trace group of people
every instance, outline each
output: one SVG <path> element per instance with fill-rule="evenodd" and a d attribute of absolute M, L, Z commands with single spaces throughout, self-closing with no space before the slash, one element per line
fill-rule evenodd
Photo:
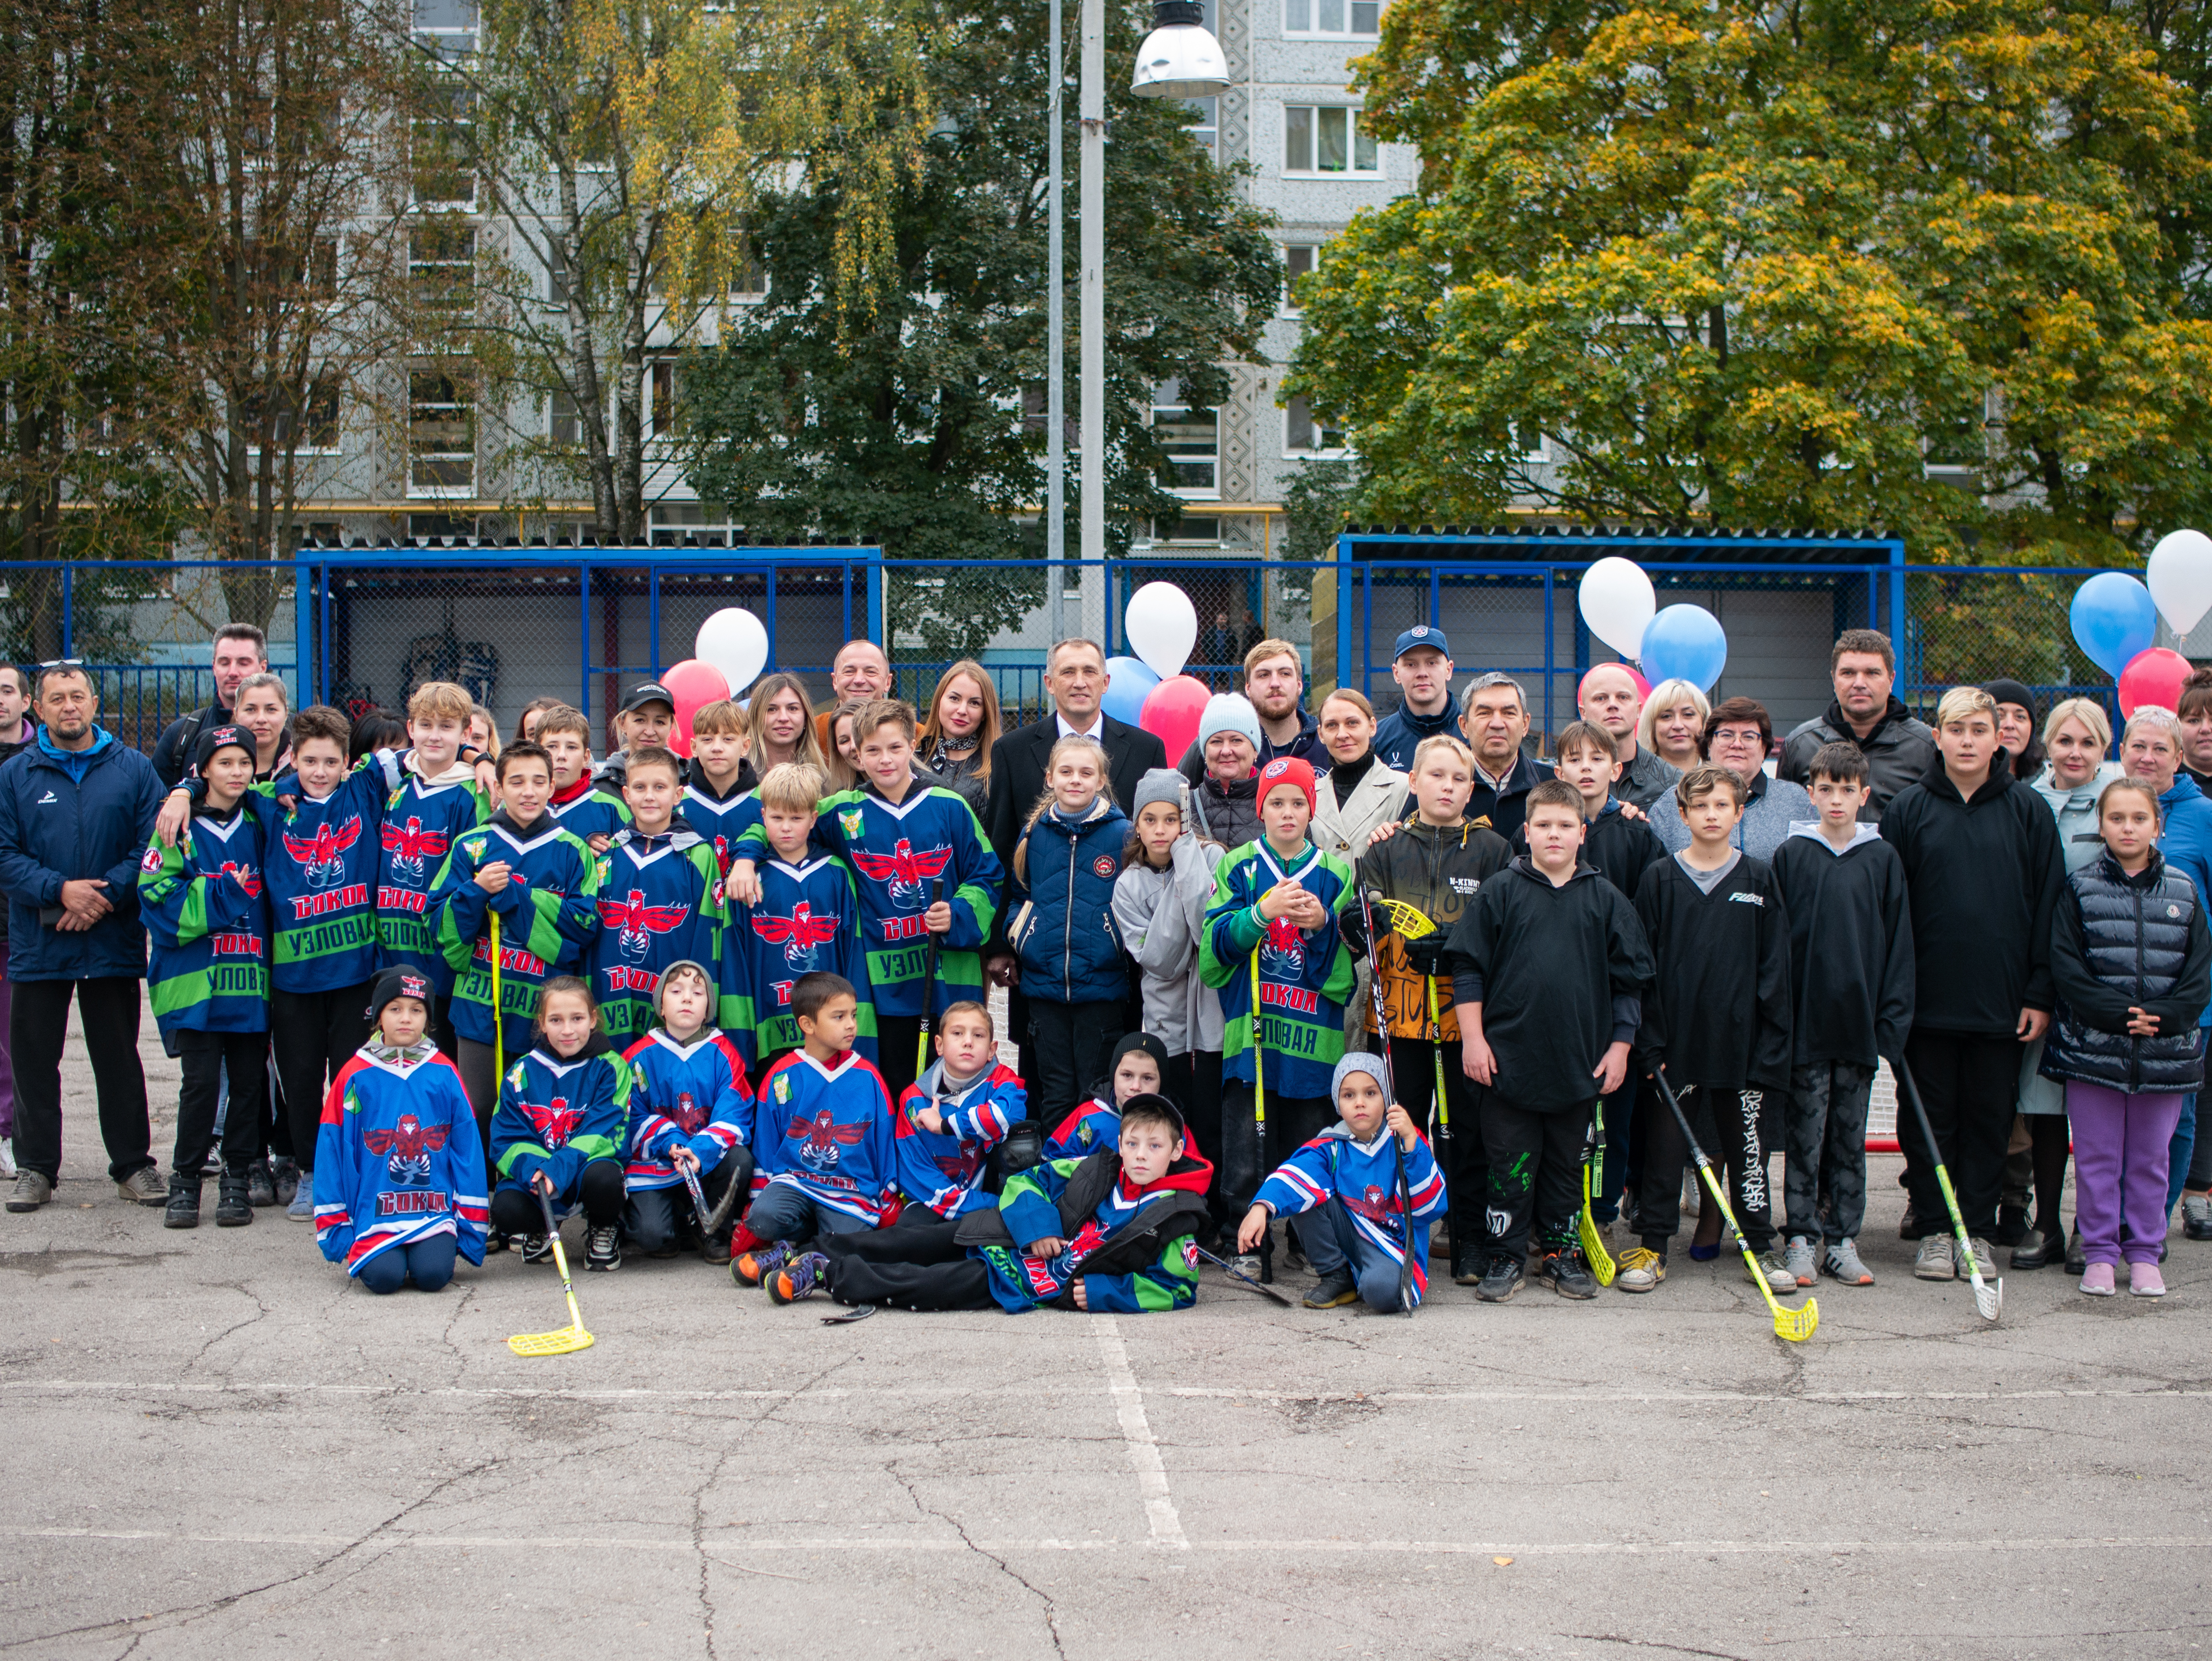
<path fill-rule="evenodd" d="M 1103 713 L 1107 654 L 1079 638 L 1051 648 L 1044 718 L 1007 731 L 990 672 L 956 662 L 917 711 L 871 642 L 840 650 L 825 709 L 788 672 L 678 721 L 666 687 L 629 687 L 595 757 L 591 719 L 550 697 L 528 706 L 507 741 L 461 686 L 417 687 L 402 720 L 290 707 L 256 630 L 227 628 L 216 642 L 218 703 L 179 721 L 149 764 L 106 733 L 83 665 L 42 665 L 0 780 L 0 891 L 8 894 L 17 1213 L 49 1201 L 60 1164 L 59 1033 L 77 996 L 118 1190 L 191 1228 L 211 1173 L 222 1226 L 281 1204 L 372 1291 L 436 1287 L 490 1251 L 545 1260 L 564 1218 L 581 1213 L 587 1269 L 695 1250 L 775 1298 L 925 1308 L 1157 1310 L 1190 1303 L 1203 1260 L 1267 1281 L 1278 1251 L 1315 1274 L 1306 1304 L 1401 1309 L 1426 1296 L 1431 1250 L 1485 1302 L 1536 1282 L 1574 1299 L 1597 1295 L 1589 1234 L 1620 1230 L 1619 1290 L 1650 1293 L 1666 1281 L 1688 1160 L 1711 1148 L 1729 1203 L 1700 1207 L 1690 1256 L 1717 1256 L 1724 1214 L 1769 1291 L 1874 1280 L 1863 1257 L 1869 1100 L 1884 1059 L 1924 1104 L 1933 1142 L 1900 1113 L 1915 1275 L 1942 1281 L 1976 1265 L 2070 1263 L 2085 1293 L 2156 1295 L 2175 1201 L 2190 1238 L 2212 1238 L 2212 1150 L 2193 1146 L 2212 960 L 2202 899 L 2212 874 L 2212 673 L 2113 736 L 2101 705 L 2075 698 L 2042 713 L 2017 683 L 1953 689 L 1924 725 L 1896 698 L 1887 639 L 1852 630 L 1834 644 L 1832 706 L 1778 741 L 1762 705 L 1599 666 L 1540 761 L 1524 690 L 1504 673 L 1456 678 L 1444 632 L 1422 625 L 1395 642 L 1396 710 L 1338 688 L 1309 711 L 1297 648 L 1261 640 L 1182 757 Z M 157 1174 L 136 1056 L 140 977 L 182 1081 L 171 1169 Z M 2075 1227 L 2059 1214 L 2070 1152 Z"/>

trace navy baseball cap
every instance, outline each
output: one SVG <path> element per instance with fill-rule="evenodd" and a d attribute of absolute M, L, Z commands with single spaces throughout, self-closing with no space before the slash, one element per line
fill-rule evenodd
<path fill-rule="evenodd" d="M 1397 636 L 1393 654 L 1393 661 L 1412 649 L 1421 647 L 1433 648 L 1449 660 L 1451 655 L 1447 638 L 1443 630 L 1425 624 L 1419 624 L 1403 631 Z"/>

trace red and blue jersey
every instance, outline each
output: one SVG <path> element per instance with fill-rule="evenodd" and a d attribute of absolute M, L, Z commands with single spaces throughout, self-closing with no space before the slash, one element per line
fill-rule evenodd
<path fill-rule="evenodd" d="M 817 1203 L 880 1226 L 890 1205 L 896 1171 L 893 1110 L 886 1083 L 873 1064 L 854 1051 L 846 1051 L 832 1064 L 823 1064 L 802 1049 L 780 1059 L 763 1077 L 754 1098 L 755 1191 L 772 1183 L 794 1186 Z"/>
<path fill-rule="evenodd" d="M 709 1026 L 683 1044 L 664 1028 L 656 1028 L 631 1045 L 623 1056 L 633 1073 L 629 1134 L 625 1155 L 626 1185 L 630 1190 L 681 1186 L 683 1179 L 668 1158 L 678 1147 L 686 1147 L 698 1159 L 701 1171 L 713 1171 L 735 1147 L 750 1141 L 754 1107 L 745 1068 L 736 1047 L 726 1035 Z"/>
<path fill-rule="evenodd" d="M 372 1042 L 346 1062 L 325 1095 L 313 1161 L 317 1242 L 326 1258 L 357 1275 L 364 1263 L 382 1251 L 441 1235 L 454 1235 L 459 1254 L 476 1265 L 483 1261 L 488 1215 L 487 1181 L 480 1131 L 456 1068 L 427 1038 L 407 1050 Z"/>
<path fill-rule="evenodd" d="M 1026 1116 L 1026 1092 L 1019 1076 L 1011 1068 L 994 1063 L 963 1089 L 945 1094 L 944 1062 L 939 1059 L 902 1093 L 895 1129 L 898 1186 L 907 1199 L 948 1219 L 994 1204 L 996 1198 L 979 1187 L 990 1151 L 1006 1138 L 1013 1123 Z M 945 1125 L 942 1132 L 929 1132 L 914 1121 L 916 1110 L 934 1106 Z"/>
<path fill-rule="evenodd" d="M 254 786 L 246 800 L 263 824 L 268 857 L 265 869 L 273 930 L 272 985 L 290 993 L 311 993 L 359 985 L 372 979 L 380 965 L 381 945 L 376 896 L 384 855 L 381 834 L 387 791 L 386 777 L 372 766 L 349 772 L 327 798 L 318 800 L 303 794 L 296 773 Z M 278 806 L 277 796 L 297 799 L 289 815 Z"/>
<path fill-rule="evenodd" d="M 695 833 L 681 827 L 651 837 L 630 829 L 617 832 L 611 844 L 596 862 L 598 930 L 588 948 L 588 975 L 605 1030 L 617 1043 L 626 1043 L 653 1026 L 660 976 L 670 964 L 690 958 L 719 978 L 721 971 L 723 905 L 720 877 L 710 847 Z"/>
<path fill-rule="evenodd" d="M 437 946 L 437 916 L 431 908 L 432 897 L 456 837 L 491 817 L 489 805 L 468 770 L 457 767 L 428 785 L 418 774 L 410 773 L 388 793 L 378 835 L 380 857 L 375 904 L 382 953 L 380 967 L 406 966 L 426 973 L 437 996 L 451 993 L 454 972 Z M 386 780 L 386 751 L 365 758 L 356 770 Z"/>
<path fill-rule="evenodd" d="M 1398 1154 L 1393 1134 L 1385 1127 L 1372 1142 L 1360 1143 L 1340 1123 L 1299 1147 L 1260 1185 L 1254 1200 L 1271 1206 L 1277 1214 L 1288 1216 L 1340 1201 L 1357 1232 L 1395 1262 L 1405 1262 L 1409 1218 L 1398 1186 Z M 1404 1159 L 1413 1250 L 1413 1291 L 1416 1299 L 1425 1293 L 1428 1243 L 1432 1220 L 1444 1213 L 1447 1202 L 1446 1183 L 1426 1139 L 1420 1139 Z"/>
<path fill-rule="evenodd" d="M 264 870 L 264 839 L 260 821 L 241 806 L 223 817 L 204 812 L 195 816 L 172 846 L 151 840 L 141 861 L 137 901 L 153 943 L 147 973 L 150 1001 L 164 1038 L 178 1031 L 247 1032 L 267 1031 L 270 916 Z"/>
<path fill-rule="evenodd" d="M 1120 1117 L 1117 1107 L 1095 1096 L 1064 1117 L 1049 1133 L 1042 1147 L 1043 1159 L 1080 1159 L 1103 1147 L 1115 1147 L 1118 1144 Z"/>
<path fill-rule="evenodd" d="M 618 1158 L 627 1141 L 634 1074 L 623 1056 L 596 1032 L 578 1055 L 563 1060 L 544 1046 L 531 1050 L 512 1067 L 501 1083 L 499 1104 L 490 1128 L 490 1158 L 501 1187 L 526 1188 L 542 1170 L 554 1184 L 556 1210 L 578 1194 L 584 1167 L 590 1160 Z"/>
<path fill-rule="evenodd" d="M 856 1050 L 872 1062 L 877 1057 L 876 1024 L 860 934 L 860 906 L 851 869 L 835 855 L 811 855 L 800 866 L 769 857 L 757 867 L 762 898 L 754 905 L 731 904 L 725 934 L 720 1022 L 738 1044 L 749 1066 L 800 1046 L 802 1040 L 789 1001 L 799 978 L 811 972 L 835 972 L 853 983 L 858 998 Z"/>

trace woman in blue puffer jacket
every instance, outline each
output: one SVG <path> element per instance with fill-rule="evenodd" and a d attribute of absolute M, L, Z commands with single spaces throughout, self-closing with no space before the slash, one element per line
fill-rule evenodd
<path fill-rule="evenodd" d="M 1122 1034 L 1128 987 L 1126 956 L 1111 911 L 1130 824 L 1111 800 L 1105 751 L 1093 739 L 1072 735 L 1056 742 L 1047 760 L 1047 793 L 1033 812 L 1012 854 L 1006 940 L 1018 956 L 1039 1078 L 1032 1081 L 1031 1115 L 1049 1126 L 1074 1109 L 1085 1082 L 1104 1074 L 1108 1058 Z"/>

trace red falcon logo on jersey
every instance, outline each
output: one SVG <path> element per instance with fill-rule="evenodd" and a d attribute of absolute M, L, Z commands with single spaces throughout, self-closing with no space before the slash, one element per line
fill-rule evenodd
<path fill-rule="evenodd" d="M 902 905 L 920 905 L 926 896 L 924 883 L 941 876 L 950 863 L 951 851 L 948 846 L 917 853 L 906 838 L 900 838 L 889 856 L 854 849 L 851 858 L 863 873 L 872 879 L 889 882 L 890 899 Z"/>
<path fill-rule="evenodd" d="M 1398 1224 L 1400 1212 L 1395 1195 L 1389 1193 L 1379 1186 L 1369 1185 L 1358 1196 L 1341 1195 L 1342 1202 L 1347 1209 L 1373 1222 L 1391 1229 Z"/>
<path fill-rule="evenodd" d="M 430 1172 L 430 1154 L 445 1147 L 450 1127 L 444 1125 L 423 1126 L 414 1114 L 401 1115 L 392 1131 L 371 1130 L 364 1133 L 363 1143 L 372 1154 L 388 1155 L 387 1173 L 394 1183 L 409 1185 L 427 1185 Z"/>
<path fill-rule="evenodd" d="M 262 879 L 251 866 L 244 866 L 233 861 L 225 861 L 217 874 L 233 876 L 249 896 L 258 897 L 264 890 Z"/>
<path fill-rule="evenodd" d="M 836 917 L 816 917 L 808 902 L 797 902 L 789 918 L 769 915 L 754 916 L 751 928 L 766 944 L 781 946 L 787 963 L 799 969 L 811 964 L 815 949 L 836 939 L 842 926 Z"/>
<path fill-rule="evenodd" d="M 696 1133 L 706 1118 L 705 1111 L 700 1108 L 690 1092 L 679 1092 L 677 1101 L 669 1116 L 682 1129 L 687 1136 Z"/>
<path fill-rule="evenodd" d="M 392 874 L 400 879 L 421 885 L 428 881 L 426 860 L 445 856 L 450 844 L 450 836 L 442 830 L 423 829 L 419 817 L 410 817 L 404 826 L 386 822 L 381 831 L 382 848 L 392 856 Z"/>
<path fill-rule="evenodd" d="M 524 1102 L 520 1105 L 538 1135 L 541 1144 L 550 1152 L 556 1151 L 565 1145 L 583 1116 L 581 1110 L 570 1108 L 565 1098 L 555 1097 L 549 1106 Z"/>
<path fill-rule="evenodd" d="M 1262 946 L 1263 964 L 1272 972 L 1287 977 L 1302 976 L 1304 964 L 1304 952 L 1302 933 L 1286 916 L 1268 920 L 1267 935 Z"/>
<path fill-rule="evenodd" d="M 810 1165 L 820 1168 L 832 1168 L 841 1162 L 841 1148 L 857 1146 L 865 1137 L 866 1125 L 837 1123 L 830 1109 L 825 1108 L 809 1117 L 793 1120 L 786 1133 L 786 1140 L 799 1141 L 798 1156 Z"/>
<path fill-rule="evenodd" d="M 295 861 L 305 868 L 305 882 L 311 890 L 341 882 L 343 873 L 343 854 L 356 845 L 362 829 L 361 817 L 356 813 L 341 828 L 325 822 L 311 838 L 301 838 L 287 832 L 283 834 L 283 845 Z"/>
<path fill-rule="evenodd" d="M 597 904 L 605 928 L 619 932 L 619 946 L 624 956 L 636 961 L 644 959 L 653 934 L 670 933 L 683 924 L 691 914 L 689 907 L 648 905 L 642 891 L 633 888 L 624 900 L 601 899 Z"/>

